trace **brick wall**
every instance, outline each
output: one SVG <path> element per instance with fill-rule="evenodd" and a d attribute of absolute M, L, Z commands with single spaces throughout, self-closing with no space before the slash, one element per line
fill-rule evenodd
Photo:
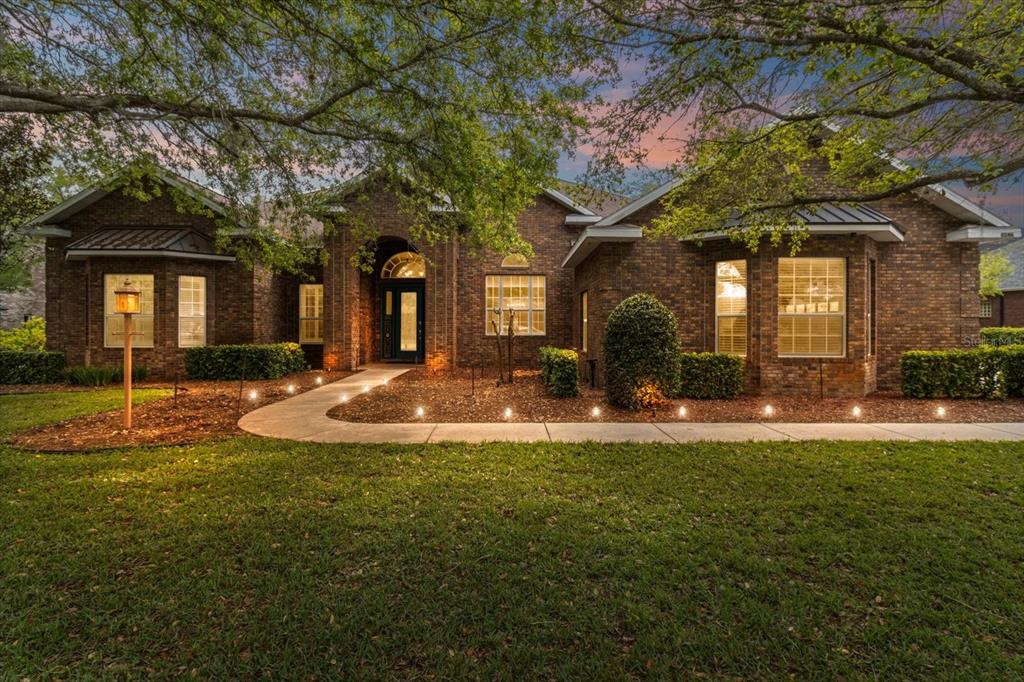
<path fill-rule="evenodd" d="M 194 275 L 207 277 L 207 344 L 219 344 L 279 340 L 278 319 L 283 314 L 271 279 L 260 290 L 260 298 L 256 297 L 257 275 L 240 264 L 175 258 L 92 258 L 80 261 L 66 261 L 64 251 L 67 245 L 96 230 L 113 227 L 179 226 L 213 235 L 216 227 L 210 217 L 179 212 L 172 198 L 166 192 L 145 203 L 116 191 L 64 220 L 59 226 L 72 231 L 69 238 L 46 238 L 47 345 L 50 350 L 65 351 L 69 365 L 119 365 L 122 359 L 121 348 L 104 348 L 104 274 L 151 274 L 154 278 L 154 347 L 134 349 L 135 364 L 146 365 L 152 375 L 168 377 L 183 371 L 184 349 L 178 348 L 178 275 Z"/>
<path fill-rule="evenodd" d="M 714 262 L 742 258 L 748 263 L 748 330 L 747 389 L 769 393 L 818 393 L 841 396 L 899 389 L 899 364 L 902 351 L 918 348 L 947 348 L 968 344 L 978 331 L 978 246 L 945 242 L 946 232 L 960 223 L 915 196 L 883 201 L 876 206 L 906 232 L 906 243 L 879 243 L 862 236 L 835 236 L 808 238 L 798 256 L 845 257 L 847 264 L 847 342 L 845 358 L 779 358 L 777 338 L 777 257 L 789 255 L 789 248 L 774 249 L 764 244 L 755 254 L 729 242 L 712 241 L 700 246 L 671 239 L 600 245 L 576 270 L 574 306 L 574 338 L 578 336 L 579 292 L 589 291 L 590 321 L 589 358 L 601 358 L 601 338 L 608 315 L 621 300 L 635 293 L 653 293 L 676 314 L 682 348 L 695 351 L 714 350 Z M 868 273 L 870 260 L 876 260 L 876 353 L 868 354 Z M 659 209 L 655 205 L 630 218 L 631 224 L 647 225 Z"/>
<path fill-rule="evenodd" d="M 542 336 L 516 336 L 513 342 L 515 367 L 537 367 L 540 347 L 550 345 L 561 347 L 574 347 L 578 345 L 578 334 L 574 332 L 573 277 L 572 269 L 560 267 L 578 230 L 564 225 L 567 209 L 544 196 L 519 216 L 518 229 L 521 236 L 532 245 L 535 254 L 527 268 L 500 268 L 504 255 L 491 253 L 471 255 L 465 245 L 459 247 L 457 282 L 458 307 L 456 316 L 458 333 L 457 339 L 459 367 L 497 367 L 496 336 L 486 334 L 486 276 L 491 275 L 544 275 L 546 284 L 545 303 L 546 333 Z M 507 354 L 507 339 L 502 337 L 502 352 Z"/>

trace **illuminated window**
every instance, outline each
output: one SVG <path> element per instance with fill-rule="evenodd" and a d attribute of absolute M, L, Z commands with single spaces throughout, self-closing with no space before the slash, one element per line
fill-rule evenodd
<path fill-rule="evenodd" d="M 110 348 L 120 348 L 124 346 L 124 316 L 116 312 L 114 291 L 122 285 L 126 279 L 136 288 L 141 291 L 141 312 L 133 316 L 133 334 L 132 343 L 133 347 L 150 348 L 154 347 L 154 275 L 132 274 L 106 274 L 104 280 L 104 346 Z"/>
<path fill-rule="evenodd" d="M 546 281 L 544 276 L 534 275 L 487 275 L 486 280 L 486 334 L 495 335 L 494 324 L 498 326 L 499 334 L 507 334 L 507 318 L 510 307 L 514 312 L 514 327 L 516 335 L 544 335 L 546 331 L 545 303 L 546 293 Z"/>
<path fill-rule="evenodd" d="M 323 284 L 301 284 L 299 290 L 299 342 L 305 344 L 318 344 L 323 343 Z"/>
<path fill-rule="evenodd" d="M 716 264 L 716 351 L 745 357 L 747 350 L 747 269 L 745 260 L 722 261 Z"/>
<path fill-rule="evenodd" d="M 178 297 L 179 303 L 178 320 L 179 334 L 178 343 L 179 347 L 192 347 L 206 345 L 206 278 L 201 276 L 178 276 Z"/>
<path fill-rule="evenodd" d="M 588 291 L 583 291 L 581 295 L 581 348 L 582 352 L 586 353 L 588 349 L 589 325 L 589 300 Z"/>
<path fill-rule="evenodd" d="M 778 265 L 779 354 L 783 356 L 843 356 L 845 351 L 846 273 L 845 258 L 779 258 Z"/>
<path fill-rule="evenodd" d="M 991 318 L 993 315 L 993 307 L 991 299 L 982 299 L 980 303 L 981 309 L 980 317 L 985 318 Z"/>
<path fill-rule="evenodd" d="M 413 252 L 407 251 L 398 253 L 389 258 L 382 267 L 381 274 L 381 279 L 398 279 L 421 278 L 425 278 L 425 262 L 423 256 Z"/>
<path fill-rule="evenodd" d="M 518 254 L 510 254 L 503 259 L 501 263 L 501 268 L 529 268 L 529 263 L 525 256 Z"/>

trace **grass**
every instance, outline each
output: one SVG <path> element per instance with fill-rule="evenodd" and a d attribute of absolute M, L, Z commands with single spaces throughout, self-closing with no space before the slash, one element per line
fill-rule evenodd
<path fill-rule="evenodd" d="M 203 678 L 304 677 L 566 678 L 677 677 L 1019 677 L 1024 674 L 1024 531 L 1024 445 L 1009 443 L 777 443 L 682 446 L 533 444 L 527 445 L 335 446 L 241 438 L 200 446 L 40 457 L 0 448 L 0 677 L 167 677 L 193 673 Z M 0 398 L 0 422 L 7 422 L 9 398 Z"/>
<path fill-rule="evenodd" d="M 123 405 L 123 389 L 100 389 L 102 390 L 52 393 L 19 394 L 0 396 L 0 408 L 2 412 L 0 419 L 0 437 L 19 430 L 23 430 L 42 424 L 59 421 L 83 415 L 121 409 Z M 134 389 L 132 405 L 137 405 L 164 397 L 172 393 L 166 389 Z"/>

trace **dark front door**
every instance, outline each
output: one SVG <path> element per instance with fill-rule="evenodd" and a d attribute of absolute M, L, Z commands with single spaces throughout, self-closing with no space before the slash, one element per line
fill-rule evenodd
<path fill-rule="evenodd" d="M 390 282 L 382 285 L 381 306 L 381 354 L 383 360 L 398 361 L 421 361 L 424 356 L 424 286 L 422 282 Z"/>

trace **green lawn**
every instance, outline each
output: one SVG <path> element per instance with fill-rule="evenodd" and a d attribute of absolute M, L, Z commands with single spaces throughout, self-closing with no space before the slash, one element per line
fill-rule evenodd
<path fill-rule="evenodd" d="M 116 410 L 123 407 L 123 389 L 99 389 L 101 390 L 63 393 L 42 393 L 10 395 L 0 396 L 0 437 L 14 431 L 26 429 L 41 424 L 58 421 L 87 414 Z M 134 389 L 132 404 L 137 405 L 170 395 L 171 391 L 164 389 Z"/>
<path fill-rule="evenodd" d="M 831 443 L 653 446 L 630 445 L 334 446 L 236 439 L 200 446 L 53 456 L 28 455 L 0 447 L 0 677 L 169 677 L 193 672 L 201 678 L 308 677 L 556 678 L 683 677 L 701 673 L 718 677 L 1019 677 L 1024 675 L 1024 448 L 1021 444 Z M 0 398 L 0 422 L 9 420 L 12 398 Z"/>

